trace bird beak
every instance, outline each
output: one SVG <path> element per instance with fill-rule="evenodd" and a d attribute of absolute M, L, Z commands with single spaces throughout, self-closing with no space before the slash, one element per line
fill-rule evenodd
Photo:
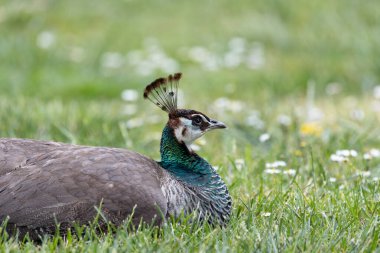
<path fill-rule="evenodd" d="M 212 119 L 210 119 L 210 125 L 208 126 L 208 130 L 219 129 L 227 128 L 227 126 L 222 122 Z"/>

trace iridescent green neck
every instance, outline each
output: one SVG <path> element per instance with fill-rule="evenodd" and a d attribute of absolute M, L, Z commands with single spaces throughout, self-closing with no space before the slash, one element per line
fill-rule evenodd
<path fill-rule="evenodd" d="M 220 177 L 207 161 L 202 158 L 195 153 L 189 151 L 185 144 L 178 142 L 174 134 L 174 130 L 167 125 L 164 129 L 162 135 L 160 148 L 162 161 L 158 163 L 176 178 L 190 187 L 195 198 L 190 198 L 189 204 L 190 206 L 190 210 L 197 210 L 201 212 L 202 219 L 210 215 L 207 219 L 211 222 L 215 220 L 219 221 L 220 224 L 224 224 L 228 221 L 231 211 L 231 198 L 228 192 L 226 185 Z"/>
<path fill-rule="evenodd" d="M 174 134 L 174 130 L 167 125 L 166 126 L 163 131 L 162 135 L 160 148 L 161 156 L 161 160 L 160 165 L 182 181 L 200 186 L 208 183 L 212 174 L 216 173 L 215 172 L 208 162 L 193 152 L 190 152 L 184 143 L 178 142 Z"/>

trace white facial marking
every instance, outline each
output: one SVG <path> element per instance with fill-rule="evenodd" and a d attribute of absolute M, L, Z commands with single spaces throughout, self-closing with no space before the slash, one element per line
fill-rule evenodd
<path fill-rule="evenodd" d="M 198 138 L 202 136 L 205 132 L 202 132 L 198 126 L 196 126 L 192 125 L 192 120 L 190 120 L 186 118 L 181 117 L 180 119 L 179 117 L 180 122 L 179 126 L 175 129 L 175 135 L 178 141 L 180 141 L 184 142 L 188 149 L 191 151 L 190 145 Z M 200 116 L 204 117 L 201 115 L 200 115 Z"/>

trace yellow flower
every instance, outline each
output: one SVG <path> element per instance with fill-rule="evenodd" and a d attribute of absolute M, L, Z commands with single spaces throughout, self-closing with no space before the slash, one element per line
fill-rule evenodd
<path fill-rule="evenodd" d="M 293 153 L 295 156 L 300 157 L 303 155 L 302 151 L 298 149 L 296 150 L 294 150 Z"/>
<path fill-rule="evenodd" d="M 323 129 L 322 128 L 318 123 L 312 122 L 306 122 L 302 124 L 301 123 L 300 132 L 301 134 L 307 136 L 315 136 L 319 137 L 321 134 Z"/>

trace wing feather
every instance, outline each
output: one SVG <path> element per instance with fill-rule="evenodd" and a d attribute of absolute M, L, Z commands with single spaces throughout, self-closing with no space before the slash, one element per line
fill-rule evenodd
<path fill-rule="evenodd" d="M 142 155 L 128 150 L 115 148 L 79 146 L 59 143 L 16 139 L 0 139 L 0 221 L 9 215 L 9 223 L 18 226 L 25 226 L 31 229 L 53 226 L 55 222 L 68 223 L 76 221 L 83 223 L 91 221 L 96 213 L 95 206 L 101 205 L 110 220 L 119 223 L 134 211 L 134 218 L 136 222 L 142 219 L 150 223 L 156 216 L 156 221 L 160 222 L 160 211 L 165 215 L 167 205 L 166 200 L 161 190 L 160 178 L 162 174 L 162 168 L 154 161 Z"/>

